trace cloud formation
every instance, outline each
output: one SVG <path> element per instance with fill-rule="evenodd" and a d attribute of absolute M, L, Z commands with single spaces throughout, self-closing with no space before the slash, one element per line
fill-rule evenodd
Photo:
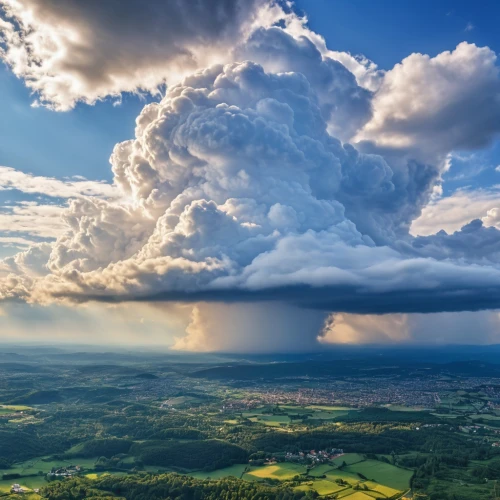
<path fill-rule="evenodd" d="M 3 49 L 0 54 L 16 75 L 24 79 L 26 83 L 38 96 L 38 103 L 59 110 L 71 109 L 78 101 L 92 103 L 107 96 L 118 96 L 122 92 L 149 91 L 157 93 L 159 86 L 201 66 L 215 62 L 227 52 L 227 47 L 238 42 L 255 22 L 273 22 L 273 14 L 264 0 L 154 0 L 145 2 L 138 0 L 116 1 L 85 0 L 2 0 L 3 17 L 0 21 L 0 32 Z"/>
<path fill-rule="evenodd" d="M 3 187 L 71 199 L 62 214 L 65 229 L 53 243 L 42 243 L 3 261 L 0 267 L 0 298 L 45 303 L 56 301 L 164 301 L 197 303 L 186 337 L 176 341 L 177 349 L 203 349 L 204 344 L 221 345 L 230 335 L 231 323 L 238 315 L 259 318 L 264 336 L 271 332 L 271 310 L 275 310 L 280 332 L 304 330 L 297 307 L 317 332 L 328 311 L 370 314 L 476 310 L 500 308 L 500 237 L 495 206 L 479 221 L 462 220 L 454 234 L 427 231 L 416 237 L 409 233 L 413 222 L 436 197 L 451 150 L 478 148 L 492 140 L 497 131 L 499 76 L 493 51 L 465 43 L 434 58 L 414 53 L 385 75 L 365 60 L 328 50 L 322 38 L 308 30 L 304 20 L 275 5 L 214 1 L 196 2 L 193 20 L 212 9 L 219 14 L 198 29 L 189 25 L 173 46 L 164 46 L 177 28 L 151 52 L 140 43 L 127 57 L 126 70 L 108 85 L 116 63 L 114 46 L 109 63 L 94 68 L 95 60 L 85 62 L 77 80 L 88 82 L 93 94 L 84 87 L 57 87 L 71 73 L 64 58 L 44 73 L 49 80 L 21 73 L 45 100 L 64 110 L 79 100 L 91 102 L 103 96 L 141 87 L 145 80 L 134 80 L 133 75 L 159 74 L 163 78 L 188 53 L 195 71 L 169 86 L 160 102 L 146 105 L 136 121 L 135 138 L 116 145 L 111 157 L 114 185 L 31 177 L 5 168 Z M 34 25 L 33 36 L 39 42 L 41 11 L 48 25 L 66 15 L 69 34 L 62 28 L 65 44 L 81 42 L 77 28 L 89 23 L 97 34 L 109 6 L 69 2 L 57 10 L 54 0 L 5 1 L 10 16 L 21 23 L 12 34 Z M 194 47 L 227 55 L 227 63 L 200 68 Z M 166 7 L 183 31 L 183 4 L 166 2 Z M 118 43 L 124 27 L 118 19 L 109 28 L 110 43 Z M 214 317 L 222 315 L 232 319 L 218 334 Z M 71 45 L 72 53 L 88 58 L 92 50 Z M 149 7 L 137 27 L 151 23 Z M 316 341 L 315 335 L 304 336 L 304 349 Z M 83 9 L 85 13 L 74 28 L 73 14 Z M 25 36 L 16 50 L 25 50 Z M 141 51 L 152 57 L 134 58 Z M 279 14 L 285 21 L 273 25 Z"/>
<path fill-rule="evenodd" d="M 427 159 L 442 156 L 453 150 L 484 147 L 500 132 L 500 93 L 499 71 L 495 52 L 487 47 L 480 47 L 463 41 L 452 51 L 443 52 L 432 58 L 428 55 L 415 53 L 409 56 L 385 74 L 382 83 L 373 100 L 373 117 L 358 135 L 357 140 L 373 141 L 378 147 L 409 149 Z"/>
<path fill-rule="evenodd" d="M 427 236 L 443 230 L 449 233 L 455 232 L 474 219 L 481 219 L 485 226 L 493 226 L 500 229 L 500 191 L 496 188 L 490 189 L 466 190 L 459 190 L 448 196 L 435 199 L 422 209 L 421 215 L 412 222 L 410 232 L 414 235 Z"/>
<path fill-rule="evenodd" d="M 498 311 L 491 311 L 471 312 L 465 312 L 421 314 L 358 315 L 352 314 L 335 314 L 330 316 L 319 338 L 320 342 L 325 345 L 331 344 L 354 343 L 389 343 L 396 342 L 412 344 L 416 343 L 425 345 L 446 344 L 498 344 L 500 340 L 500 316 Z"/>

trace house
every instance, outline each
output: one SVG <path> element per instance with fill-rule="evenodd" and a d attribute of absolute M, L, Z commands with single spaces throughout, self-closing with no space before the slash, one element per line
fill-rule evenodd
<path fill-rule="evenodd" d="M 13 484 L 11 488 L 11 493 L 16 493 L 21 494 L 25 492 L 24 488 L 20 486 L 20 485 L 16 483 L 17 484 Z"/>

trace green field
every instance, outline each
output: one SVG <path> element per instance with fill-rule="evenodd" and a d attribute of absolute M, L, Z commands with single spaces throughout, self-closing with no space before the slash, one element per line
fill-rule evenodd
<path fill-rule="evenodd" d="M 237 464 L 232 466 L 217 470 L 209 472 L 202 471 L 190 473 L 188 475 L 195 478 L 200 479 L 219 479 L 232 476 L 235 477 L 240 478 L 248 467 L 249 468 L 248 464 Z"/>
<path fill-rule="evenodd" d="M 318 477 L 324 474 L 329 471 L 333 469 L 332 465 L 328 464 L 321 464 L 314 467 L 309 471 L 309 475 L 313 477 Z"/>
<path fill-rule="evenodd" d="M 17 473 L 23 475 L 28 475 L 37 474 L 40 470 L 45 474 L 51 471 L 52 467 L 61 467 L 71 465 L 79 465 L 87 469 L 93 469 L 96 458 L 78 458 L 67 460 L 47 460 L 51 457 L 38 457 L 38 458 L 15 464 L 12 468 L 2 471 L 5 473 Z"/>
<path fill-rule="evenodd" d="M 312 415 L 308 418 L 312 419 L 333 420 L 337 418 L 338 417 L 343 416 L 348 414 L 348 410 L 333 410 L 325 411 L 327 410 L 323 410 L 319 411 L 314 411 Z"/>
<path fill-rule="evenodd" d="M 258 415 L 250 417 L 250 421 L 261 423 L 268 426 L 279 426 L 283 424 L 289 424 L 291 421 L 290 417 L 286 415 Z"/>
<path fill-rule="evenodd" d="M 275 407 L 267 406 L 253 409 L 249 411 L 240 412 L 243 418 L 247 418 L 253 422 L 260 423 L 267 426 L 274 427 L 286 426 L 310 421 L 331 420 L 335 420 L 340 417 L 347 415 L 349 411 L 357 411 L 354 409 L 346 407 L 321 405 L 317 406 L 306 406 L 284 405 L 278 407 L 278 412 Z M 234 420 L 226 420 L 227 424 L 237 422 Z"/>
<path fill-rule="evenodd" d="M 469 418 L 474 419 L 480 419 L 496 421 L 500 421 L 500 416 L 489 414 L 476 414 L 474 415 L 469 415 Z"/>
<path fill-rule="evenodd" d="M 331 461 L 333 462 L 332 463 L 338 466 L 342 465 L 344 461 L 347 465 L 350 465 L 364 460 L 364 457 L 362 455 L 355 453 L 347 453 L 345 454 L 340 456 Z"/>
<path fill-rule="evenodd" d="M 432 411 L 430 410 L 432 409 L 419 406 L 410 406 L 387 404 L 389 405 L 384 405 L 384 407 L 392 411 L 398 411 L 415 412 L 428 411 Z"/>
<path fill-rule="evenodd" d="M 10 490 L 13 484 L 16 483 L 27 490 L 31 490 L 45 486 L 48 482 L 41 476 L 36 476 L 32 477 L 21 478 L 12 480 L 0 480 L 0 493 L 10 493 Z M 36 499 L 40 498 L 39 495 L 33 494 L 31 495 L 23 495 L 22 498 L 27 499 Z M 14 498 L 18 496 L 11 496 Z"/>
<path fill-rule="evenodd" d="M 361 480 L 357 473 L 352 472 L 344 470 L 336 469 L 332 469 L 326 473 L 327 480 L 334 481 L 338 479 L 342 479 L 352 485 L 356 484 Z"/>
<path fill-rule="evenodd" d="M 360 473 L 369 479 L 398 490 L 404 490 L 408 488 L 410 479 L 413 474 L 414 473 L 410 470 L 399 468 L 387 463 L 374 460 L 365 460 L 365 461 L 354 464 L 347 467 L 344 470 L 355 474 Z"/>

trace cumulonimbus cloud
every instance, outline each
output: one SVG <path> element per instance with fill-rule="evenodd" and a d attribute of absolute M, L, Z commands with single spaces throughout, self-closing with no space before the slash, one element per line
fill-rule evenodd
<path fill-rule="evenodd" d="M 120 198 L 83 196 L 71 201 L 63 216 L 68 228 L 53 244 L 42 244 L 2 262 L 0 292 L 3 298 L 43 302 L 56 300 L 147 301 L 278 301 L 318 310 L 364 313 L 451 311 L 500 307 L 500 231 L 474 221 L 455 233 L 414 238 L 409 229 L 441 181 L 446 156 L 452 148 L 481 146 L 495 135 L 490 106 L 476 104 L 477 94 L 497 105 L 498 72 L 492 51 L 465 44 L 433 59 L 416 54 L 384 75 L 359 62 L 378 84 L 363 84 L 362 71 L 354 75 L 354 63 L 331 53 L 299 22 L 300 29 L 289 19 L 282 25 L 254 27 L 229 50 L 228 62 L 199 69 L 168 88 L 162 101 L 145 106 L 137 120 L 135 138 L 117 145 L 111 157 L 115 188 L 121 191 Z M 436 119 L 444 129 L 434 137 L 425 134 L 425 126 Z M 475 124 L 484 112 L 487 124 L 483 130 L 469 129 L 472 110 Z M 403 92 L 410 81 L 413 102 L 405 102 Z M 359 138 L 363 143 L 351 145 L 347 140 Z M 411 103 L 428 102 L 423 110 Z M 165 52 L 165 64 L 170 64 L 171 53 Z M 445 104 L 439 96 L 450 95 Z"/>

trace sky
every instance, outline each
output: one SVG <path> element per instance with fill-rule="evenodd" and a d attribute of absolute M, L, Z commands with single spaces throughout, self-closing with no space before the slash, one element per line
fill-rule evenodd
<path fill-rule="evenodd" d="M 496 2 L 412 2 L 353 0 L 280 1 L 266 0 L 161 0 L 109 2 L 66 0 L 0 0 L 0 287 L 0 341 L 43 341 L 159 345 L 182 351 L 220 351 L 243 352 L 312 351 L 338 343 L 500 343 L 500 95 L 498 10 Z"/>

